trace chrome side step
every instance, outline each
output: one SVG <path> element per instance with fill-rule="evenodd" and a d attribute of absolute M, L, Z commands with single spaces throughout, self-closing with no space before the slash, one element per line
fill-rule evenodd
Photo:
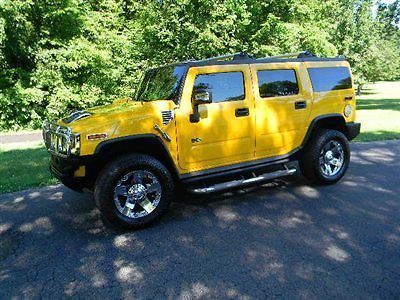
<path fill-rule="evenodd" d="M 200 188 L 190 189 L 187 191 L 197 194 L 206 194 L 215 192 L 219 192 L 225 190 L 241 186 L 245 186 L 254 184 L 254 183 L 266 181 L 281 177 L 293 175 L 297 170 L 293 168 L 291 169 L 280 170 L 268 173 L 265 173 L 255 177 L 247 179 L 235 180 L 227 182 L 219 183 L 208 187 Z"/>

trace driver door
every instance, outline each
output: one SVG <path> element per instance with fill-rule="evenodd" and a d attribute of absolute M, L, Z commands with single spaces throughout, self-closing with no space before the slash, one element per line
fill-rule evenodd
<path fill-rule="evenodd" d="M 179 166 L 188 173 L 250 160 L 254 159 L 255 143 L 255 136 L 254 127 L 255 123 L 254 106 L 251 84 L 250 70 L 247 65 L 215 66 L 191 67 L 188 72 L 182 95 L 180 108 L 176 109 L 176 114 L 178 145 L 178 156 Z M 194 121 L 190 116 L 195 110 L 193 102 L 193 91 L 200 88 L 206 88 L 212 102 L 207 104 L 201 104 L 197 106 L 199 117 L 198 121 Z"/>

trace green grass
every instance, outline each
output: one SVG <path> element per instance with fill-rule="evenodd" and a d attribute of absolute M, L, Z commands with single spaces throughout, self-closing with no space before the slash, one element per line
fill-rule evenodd
<path fill-rule="evenodd" d="M 400 111 L 400 98 L 398 99 L 362 99 L 362 98 L 358 100 L 357 107 L 358 110 L 391 110 Z"/>
<path fill-rule="evenodd" d="M 400 132 L 392 131 L 374 131 L 370 132 L 361 132 L 359 136 L 355 139 L 355 141 L 362 142 L 379 141 L 400 139 Z"/>
<path fill-rule="evenodd" d="M 49 164 L 49 156 L 42 144 L 36 144 L 29 144 L 0 146 L 0 193 L 4 193 L 16 191 L 39 186 L 43 186 L 56 183 L 57 181 L 51 178 L 50 173 L 48 168 Z"/>
<path fill-rule="evenodd" d="M 400 139 L 400 81 L 396 82 L 380 82 L 367 85 L 363 90 L 361 95 L 357 97 L 357 113 L 356 117 L 358 121 L 362 123 L 361 128 L 361 134 L 354 140 L 361 142 L 396 139 Z"/>

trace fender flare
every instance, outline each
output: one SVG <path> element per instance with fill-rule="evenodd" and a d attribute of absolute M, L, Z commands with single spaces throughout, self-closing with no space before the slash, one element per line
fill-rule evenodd
<path fill-rule="evenodd" d="M 309 126 L 306 134 L 300 147 L 303 148 L 308 142 L 312 134 L 314 129 L 318 126 L 318 123 L 320 123 L 325 120 L 332 119 L 339 119 L 342 121 L 337 125 L 343 127 L 341 131 L 347 136 L 348 136 L 346 128 L 346 122 L 342 114 L 336 113 L 332 113 L 334 114 L 326 114 L 318 116 L 312 120 Z"/>
<path fill-rule="evenodd" d="M 121 145 L 125 143 L 133 142 L 143 140 L 150 140 L 154 142 L 161 150 L 165 158 L 167 158 L 169 162 L 160 161 L 175 174 L 172 176 L 179 176 L 179 172 L 173 159 L 170 152 L 162 139 L 158 135 L 154 134 L 141 134 L 137 135 L 127 136 L 115 138 L 101 142 L 96 147 L 94 153 L 97 157 L 101 157 L 102 153 L 108 150 L 106 149 L 113 145 L 118 146 L 116 145 Z M 151 153 L 148 154 L 151 155 Z M 145 154 L 147 153 L 142 153 Z"/>

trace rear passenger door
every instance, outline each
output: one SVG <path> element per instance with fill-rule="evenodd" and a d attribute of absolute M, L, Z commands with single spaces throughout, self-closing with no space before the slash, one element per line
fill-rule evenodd
<path fill-rule="evenodd" d="M 256 64 L 251 66 L 254 90 L 256 121 L 256 148 L 255 152 L 256 158 L 270 157 L 283 155 L 288 153 L 300 146 L 307 130 L 308 120 L 312 103 L 312 93 L 311 84 L 308 77 L 307 71 L 300 62 L 286 63 Z"/>

